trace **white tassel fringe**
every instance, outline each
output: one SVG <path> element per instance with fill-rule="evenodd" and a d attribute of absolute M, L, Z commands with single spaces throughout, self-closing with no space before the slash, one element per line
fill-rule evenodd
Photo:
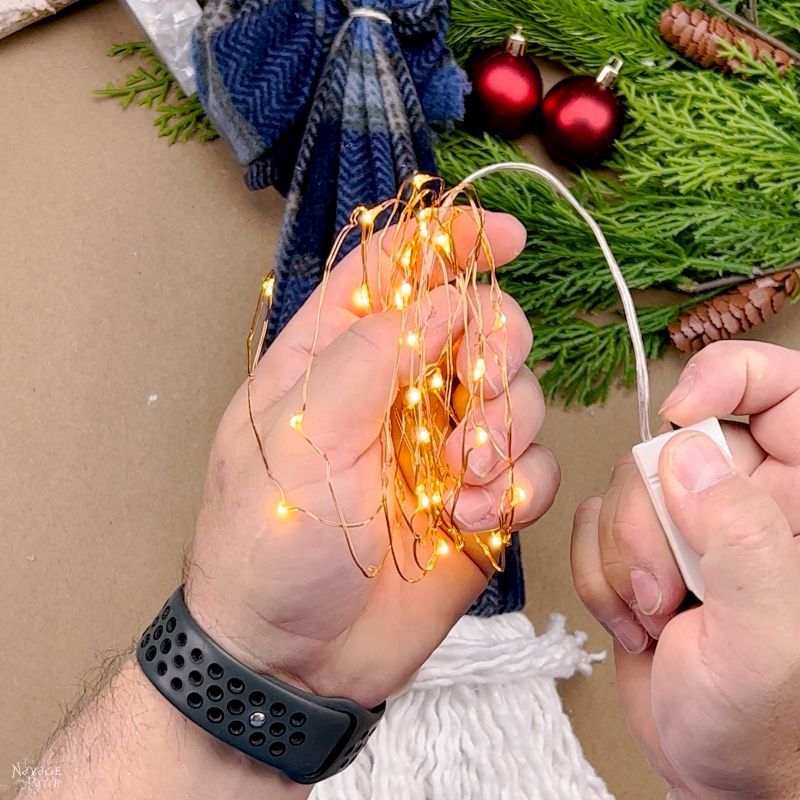
<path fill-rule="evenodd" d="M 363 752 L 347 770 L 315 787 L 311 800 L 614 800 L 585 757 L 563 710 L 555 681 L 576 674 L 591 675 L 592 663 L 605 657 L 584 651 L 585 633 L 567 634 L 563 615 L 553 615 L 545 633 L 538 637 L 524 613 L 518 612 L 486 618 L 464 616 L 417 674 L 410 688 L 390 701 L 385 717 Z"/>

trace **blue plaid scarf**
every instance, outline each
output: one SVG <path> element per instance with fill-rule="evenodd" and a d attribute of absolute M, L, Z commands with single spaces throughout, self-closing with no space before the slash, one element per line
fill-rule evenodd
<path fill-rule="evenodd" d="M 211 0 L 195 33 L 194 47 L 200 97 L 214 123 L 247 170 L 246 181 L 253 190 L 272 185 L 288 197 L 276 262 L 278 278 L 272 331 L 278 331 L 316 287 L 332 241 L 357 204 L 372 205 L 395 194 L 399 183 L 418 170 L 435 172 L 432 126 L 445 127 L 463 116 L 463 99 L 468 85 L 445 43 L 449 10 L 446 0 L 372 0 L 368 5 L 355 2 L 349 9 L 339 0 Z"/>

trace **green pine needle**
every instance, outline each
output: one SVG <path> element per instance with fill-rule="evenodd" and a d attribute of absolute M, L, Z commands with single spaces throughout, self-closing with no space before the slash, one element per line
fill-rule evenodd
<path fill-rule="evenodd" d="M 135 57 L 145 62 L 127 75 L 123 84 L 108 83 L 106 87 L 95 91 L 95 95 L 116 98 L 124 109 L 134 103 L 155 112 L 154 124 L 158 130 L 158 135 L 166 138 L 169 144 L 194 138 L 201 142 L 207 142 L 219 137 L 207 116 L 196 94 L 188 97 L 184 93 L 162 61 L 155 55 L 149 44 L 143 41 L 112 45 L 108 52 L 109 57 L 120 59 Z"/>

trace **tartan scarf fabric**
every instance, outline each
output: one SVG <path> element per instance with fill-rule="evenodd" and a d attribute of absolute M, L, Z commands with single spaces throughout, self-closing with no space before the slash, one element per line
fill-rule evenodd
<path fill-rule="evenodd" d="M 251 189 L 261 189 L 271 185 L 288 197 L 276 262 L 277 283 L 272 331 L 278 331 L 317 285 L 332 241 L 356 205 L 372 205 L 395 194 L 400 183 L 416 171 L 435 172 L 432 126 L 445 128 L 463 116 L 466 80 L 445 43 L 449 11 L 446 0 L 372 0 L 347 6 L 338 0 L 211 0 L 193 36 L 199 95 L 211 118 L 241 163 L 247 166 L 246 180 Z"/>
<path fill-rule="evenodd" d="M 279 331 L 318 285 L 333 240 L 357 205 L 371 206 L 396 194 L 400 184 L 418 170 L 435 175 L 434 130 L 445 129 L 464 116 L 464 97 L 470 86 L 445 43 L 450 9 L 447 0 L 355 0 L 347 5 L 341 0 L 209 0 L 194 34 L 193 53 L 197 70 L 199 96 L 212 121 L 246 171 L 246 182 L 251 189 L 275 188 L 288 198 L 275 262 L 276 292 L 270 326 L 272 336 Z M 485 615 L 521 609 L 525 599 L 516 536 L 505 573 L 496 577 L 471 612 Z M 340 251 L 343 256 L 359 240 L 355 234 Z"/>

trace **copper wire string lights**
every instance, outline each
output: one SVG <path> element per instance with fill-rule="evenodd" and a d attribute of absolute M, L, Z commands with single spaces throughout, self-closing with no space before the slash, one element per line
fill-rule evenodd
<path fill-rule="evenodd" d="M 302 402 L 284 423 L 316 453 L 324 469 L 334 512 L 331 519 L 317 515 L 287 493 L 274 473 L 253 413 L 252 387 L 267 331 L 275 283 L 273 274 L 264 279 L 247 342 L 248 367 L 247 398 L 250 422 L 267 475 L 277 490 L 278 503 L 271 513 L 276 521 L 301 513 L 321 524 L 340 528 L 353 561 L 365 577 L 375 577 L 390 558 L 402 579 L 412 583 L 423 578 L 451 551 L 464 551 L 486 571 L 503 569 L 505 549 L 510 542 L 515 506 L 525 499 L 526 490 L 515 482 L 511 443 L 511 398 L 507 365 L 508 337 L 501 292 L 484 226 L 484 214 L 471 182 L 495 170 L 521 169 L 545 180 L 571 203 L 595 234 L 621 291 L 635 349 L 643 436 L 649 438 L 649 393 L 647 373 L 632 299 L 599 227 L 557 178 L 531 164 L 509 164 L 487 167 L 448 190 L 440 179 L 418 174 L 402 185 L 397 196 L 372 208 L 357 207 L 335 241 L 322 275 L 314 335 L 302 380 Z M 381 426 L 381 492 L 368 519 L 347 520 L 339 503 L 329 457 L 306 432 L 303 425 L 327 285 L 342 244 L 354 230 L 360 234 L 361 281 L 352 287 L 352 310 L 360 316 L 388 311 L 399 312 L 401 322 L 393 378 Z M 496 528 L 478 533 L 462 530 L 457 523 L 457 510 L 471 452 L 491 446 L 506 468 Z M 387 538 L 386 555 L 379 564 L 364 564 L 354 546 L 351 531 L 374 521 L 383 516 Z M 425 348 L 431 317 L 430 292 L 449 282 L 447 326 L 443 347 L 429 360 L 431 348 Z M 484 381 L 489 364 L 501 383 L 492 393 L 503 406 L 503 435 L 501 443 L 486 430 Z M 456 260 L 453 226 L 464 214 L 470 218 L 476 233 L 473 246 Z M 454 468 L 444 451 L 449 436 L 459 424 L 460 465 Z M 398 555 L 410 549 L 413 563 L 406 563 Z"/>

